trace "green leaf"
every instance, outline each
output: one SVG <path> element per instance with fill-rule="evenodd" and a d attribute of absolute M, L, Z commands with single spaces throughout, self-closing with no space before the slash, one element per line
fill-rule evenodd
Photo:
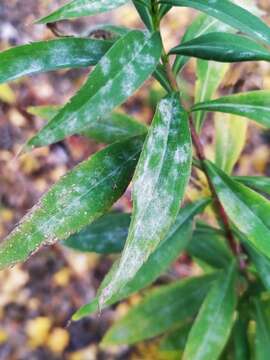
<path fill-rule="evenodd" d="M 215 281 L 205 299 L 202 306 L 189 334 L 187 343 L 184 354 L 183 359 L 201 360 L 218 359 L 229 337 L 233 323 L 237 297 L 236 294 L 236 268 L 234 261 L 226 271 Z"/>
<path fill-rule="evenodd" d="M 252 190 L 237 182 L 225 174 L 224 172 L 208 161 L 205 161 L 205 165 L 209 176 L 220 200 L 225 210 L 231 221 L 246 237 L 249 242 L 270 259 L 270 245 L 269 241 L 270 233 L 270 202 L 260 195 Z"/>
<path fill-rule="evenodd" d="M 100 305 L 102 306 L 124 285 L 133 278 L 142 265 L 165 237 L 176 218 L 181 200 L 182 201 L 191 170 L 192 148 L 187 114 L 181 106 L 178 93 L 173 93 L 162 100 L 159 104 L 140 157 L 133 180 L 133 215 L 128 237 L 119 265 L 114 274 L 109 285 L 103 290 L 100 296 Z"/>
<path fill-rule="evenodd" d="M 235 115 L 222 114 L 215 114 L 215 130 L 216 134 L 215 153 L 215 162 L 217 166 L 230 175 L 238 160 L 245 145 L 248 123 L 244 121 Z"/>
<path fill-rule="evenodd" d="M 207 14 L 202 14 L 197 16 L 190 26 L 187 29 L 183 37 L 182 38 L 181 43 L 184 43 L 204 34 L 215 31 L 229 31 L 230 28 L 222 23 L 216 19 L 206 15 Z M 185 56 L 177 55 L 173 66 L 173 70 L 174 74 L 178 74 L 179 71 L 185 66 L 189 59 L 189 57 Z"/>
<path fill-rule="evenodd" d="M 79 165 L 60 180 L 33 208 L 22 220 L 15 230 L 10 234 L 0 246 L 0 269 L 25 260 L 42 245 L 50 244 L 68 237 L 96 219 L 106 212 L 121 195 L 123 194 L 131 179 L 142 144 L 142 137 L 122 142 L 116 143 L 97 153 L 87 160 Z"/>
<path fill-rule="evenodd" d="M 104 254 L 118 253 L 123 249 L 126 239 L 130 222 L 130 214 L 122 213 L 110 213 L 98 219 L 94 222 L 81 230 L 80 232 L 73 235 L 63 242 L 64 245 L 73 249 L 83 252 L 94 252 Z"/>
<path fill-rule="evenodd" d="M 264 47 L 258 44 L 254 41 L 248 38 L 239 35 L 220 32 L 213 32 L 211 33 L 205 34 L 189 41 L 185 42 L 170 50 L 170 54 L 176 54 L 199 58 L 207 60 L 212 60 L 222 62 L 231 62 L 252 61 L 261 60 L 270 61 L 270 52 Z"/>
<path fill-rule="evenodd" d="M 265 192 L 263 193 L 270 194 L 270 179 L 269 177 L 257 176 L 235 176 L 234 179 L 235 180 L 241 183 L 258 191 Z"/>
<path fill-rule="evenodd" d="M 97 0 L 73 0 L 68 3 L 62 7 L 48 15 L 38 20 L 37 22 L 43 24 L 55 22 L 60 20 L 76 18 L 86 16 L 90 16 L 101 13 L 109 11 L 121 6 L 128 2 L 125 0 L 101 0 L 103 1 Z"/>
<path fill-rule="evenodd" d="M 193 228 L 193 220 L 194 216 L 201 212 L 209 203 L 209 199 L 202 199 L 197 202 L 191 204 L 180 210 L 175 223 L 166 238 L 148 259 L 137 273 L 134 278 L 130 281 L 117 292 L 108 303 L 107 305 L 111 305 L 123 299 L 153 283 L 159 276 L 167 270 L 171 263 L 177 259 L 181 251 L 185 248 L 191 237 Z M 87 304 L 82 307 L 74 314 L 72 318 L 74 321 L 78 320 L 99 310 L 98 301 L 98 296 L 88 304 Z M 118 265 L 118 260 L 114 265 L 103 281 L 98 292 L 99 293 L 105 288 L 110 281 L 113 274 Z"/>
<path fill-rule="evenodd" d="M 250 359 L 249 348 L 248 338 L 247 334 L 248 326 L 248 320 L 244 318 L 245 314 L 240 312 L 236 321 L 235 322 L 232 333 L 233 357 L 234 360 L 245 360 Z"/>
<path fill-rule="evenodd" d="M 265 312 L 264 307 L 262 303 L 259 299 L 255 299 L 254 301 L 255 309 L 256 331 L 255 346 L 255 352 L 256 360 L 268 360 L 270 351 L 270 325 L 269 320 Z"/>
<path fill-rule="evenodd" d="M 66 68 L 87 67 L 91 65 L 95 65 L 109 49 L 112 45 L 111 41 L 77 38 L 64 38 L 55 40 L 37 42 L 12 48 L 0 53 L 0 83 L 7 82 L 18 78 L 22 76 L 43 72 Z"/>
<path fill-rule="evenodd" d="M 103 340 L 103 345 L 130 344 L 157 336 L 178 325 L 185 322 L 195 315 L 199 308 L 208 290 L 210 285 L 216 277 L 216 274 L 193 278 L 191 278 L 179 281 L 172 284 L 161 287 L 150 292 L 141 303 L 130 310 L 126 316 L 125 316 L 108 331 Z"/>
<path fill-rule="evenodd" d="M 163 338 L 160 344 L 160 348 L 159 348 L 161 352 L 172 352 L 177 351 L 179 354 L 179 351 L 183 352 L 185 347 L 188 336 L 191 326 L 189 322 L 186 324 L 182 325 L 179 329 L 171 331 L 170 333 Z"/>
<path fill-rule="evenodd" d="M 161 84 L 164 89 L 169 93 L 171 92 L 171 86 L 169 81 L 168 80 L 167 75 L 165 70 L 161 64 L 158 64 L 158 65 L 153 75 L 157 81 Z"/>
<path fill-rule="evenodd" d="M 81 133 L 89 128 L 93 122 L 98 122 L 103 115 L 109 113 L 116 107 L 120 105 L 137 90 L 154 71 L 159 60 L 161 52 L 160 34 L 156 33 L 150 34 L 135 30 L 130 32 L 117 41 L 97 65 L 85 84 L 79 91 L 41 131 L 28 142 L 27 147 L 40 146 L 47 145 L 61 140 L 67 136 L 77 133 Z"/>
<path fill-rule="evenodd" d="M 225 96 L 214 100 L 196 104 L 193 106 L 192 111 L 213 111 L 233 114 L 245 117 L 256 121 L 266 127 L 270 128 L 270 91 L 266 90 L 260 90 L 258 91 L 252 91 L 244 93 L 237 94 Z"/>
<path fill-rule="evenodd" d="M 219 20 L 224 23 L 229 25 L 252 37 L 260 40 L 270 44 L 270 28 L 262 20 L 255 16 L 250 12 L 239 6 L 227 0 L 162 0 L 159 2 L 177 6 L 190 7 L 196 9 L 205 13 Z"/>
<path fill-rule="evenodd" d="M 197 77 L 195 91 L 195 103 L 200 102 L 206 101 L 211 99 L 217 90 L 227 71 L 229 67 L 227 64 L 221 64 L 219 63 L 201 60 L 197 60 L 197 69 L 196 73 Z M 194 118 L 195 126 L 198 132 L 200 131 L 204 121 L 205 117 L 205 112 L 199 111 L 194 114 Z"/>
<path fill-rule="evenodd" d="M 154 30 L 155 27 L 153 21 L 152 15 L 150 10 L 150 6 L 152 5 L 144 4 L 143 2 L 136 0 L 132 0 L 133 3 L 135 7 L 143 22 L 149 30 Z M 146 0 L 147 3 L 148 0 Z"/>
<path fill-rule="evenodd" d="M 118 112 L 113 112 L 101 118 L 96 122 L 91 123 L 87 129 L 81 133 L 83 135 L 94 140 L 101 142 L 109 144 L 118 141 L 120 141 L 133 136 L 145 134 L 147 131 L 147 126 L 142 123 L 137 122 L 136 120 L 129 116 L 125 114 Z M 26 110 L 32 114 L 40 117 L 44 119 L 49 121 L 55 116 L 56 116 L 60 108 L 59 106 L 38 106 L 36 107 L 30 107 Z"/>
<path fill-rule="evenodd" d="M 159 19 L 161 19 L 169 12 L 172 7 L 171 5 L 160 5 L 159 12 Z"/>
<path fill-rule="evenodd" d="M 196 229 L 193 234 L 192 239 L 188 244 L 187 251 L 190 255 L 203 261 L 209 265 L 215 268 L 225 268 L 231 263 L 232 259 L 232 254 L 228 248 L 226 244 L 225 239 L 221 231 L 215 228 L 200 226 L 198 223 Z"/>

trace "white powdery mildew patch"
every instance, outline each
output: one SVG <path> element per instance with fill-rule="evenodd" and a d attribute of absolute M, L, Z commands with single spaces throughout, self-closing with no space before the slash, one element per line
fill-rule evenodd
<path fill-rule="evenodd" d="M 124 73 L 123 79 L 121 85 L 121 93 L 125 96 L 129 96 L 132 94 L 136 87 L 136 82 L 138 78 L 135 70 L 132 64 L 131 63 L 125 66 Z"/>
<path fill-rule="evenodd" d="M 105 76 L 109 74 L 111 67 L 111 63 L 110 59 L 106 56 L 104 56 L 99 63 L 101 67 L 101 72 L 102 70 L 103 75 L 105 75 Z"/>
<path fill-rule="evenodd" d="M 89 14 L 97 13 L 98 12 L 108 10 L 106 11 L 111 10 L 119 6 L 123 5 L 126 1 L 124 0 L 113 0 L 115 1 L 109 0 L 81 0 L 79 1 L 70 3 L 65 6 L 65 11 L 76 12 L 83 15 L 85 14 L 85 11 L 89 11 Z"/>
<path fill-rule="evenodd" d="M 190 145 L 188 144 L 184 144 L 176 150 L 174 157 L 174 161 L 178 164 L 180 165 L 185 163 L 189 161 L 190 157 Z"/>

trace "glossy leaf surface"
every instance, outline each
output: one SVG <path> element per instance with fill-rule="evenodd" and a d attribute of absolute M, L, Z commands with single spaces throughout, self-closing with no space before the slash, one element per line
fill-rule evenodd
<path fill-rule="evenodd" d="M 245 117 L 256 121 L 264 126 L 268 128 L 270 127 L 270 91 L 266 90 L 261 90 L 259 91 L 253 91 L 232 95 L 225 96 L 214 100 L 196 104 L 193 106 L 192 111 L 213 111 L 233 114 Z"/>
<path fill-rule="evenodd" d="M 241 154 L 246 142 L 246 138 L 248 123 L 235 115 L 215 113 L 215 131 L 216 135 L 215 150 L 215 164 L 224 171 L 230 175 Z"/>
<path fill-rule="evenodd" d="M 92 122 L 98 122 L 105 114 L 109 113 L 116 107 L 120 105 L 135 92 L 154 71 L 159 60 L 161 49 L 160 36 L 158 33 L 148 34 L 136 30 L 130 32 L 117 41 L 97 65 L 82 88 L 78 92 L 42 130 L 28 142 L 28 147 L 47 145 L 61 140 L 67 136 L 85 131 L 90 127 Z"/>
<path fill-rule="evenodd" d="M 199 308 L 210 286 L 215 278 L 215 275 L 210 275 L 206 276 L 187 279 L 176 282 L 170 285 L 164 286 L 150 292 L 143 301 L 129 311 L 127 315 L 125 316 L 108 331 L 103 340 L 104 345 L 119 344 L 132 344 L 142 340 L 148 339 L 163 333 L 168 330 L 186 321 L 191 317 L 195 315 Z"/>
<path fill-rule="evenodd" d="M 0 83 L 7 82 L 18 78 L 22 76 L 43 72 L 66 68 L 86 67 L 92 65 L 96 65 L 102 57 L 109 49 L 112 45 L 112 42 L 108 41 L 79 38 L 64 38 L 55 40 L 37 42 L 12 48 L 0 53 Z"/>
<path fill-rule="evenodd" d="M 160 101 L 140 157 L 133 180 L 133 215 L 128 237 L 119 265 L 107 287 L 103 290 L 100 296 L 101 307 L 129 281 L 133 278 L 142 265 L 165 237 L 175 220 L 190 176 L 192 156 L 191 138 L 190 134 L 187 114 L 181 106 L 178 93 L 174 93 Z"/>
<path fill-rule="evenodd" d="M 262 20 L 243 8 L 235 4 L 228 0 L 161 0 L 162 3 L 170 4 L 176 6 L 190 7 L 206 13 L 207 14 L 219 20 L 224 23 L 229 25 L 252 37 L 260 40 L 270 44 L 270 28 Z"/>
<path fill-rule="evenodd" d="M 161 274 L 165 272 L 173 261 L 178 257 L 180 252 L 186 247 L 191 237 L 193 228 L 192 224 L 194 216 L 201 212 L 209 203 L 209 199 L 203 199 L 187 206 L 180 211 L 174 224 L 166 238 L 144 264 L 131 281 L 130 281 L 116 293 L 108 303 L 110 305 L 115 303 L 146 287 L 156 280 Z M 73 320 L 78 320 L 81 318 L 99 310 L 98 303 L 98 296 L 93 301 L 79 309 L 73 316 Z M 105 286 L 109 283 L 114 272 L 114 268 L 118 266 L 118 262 L 117 260 L 112 269 L 105 278 L 102 283 L 98 292 L 99 294 Z"/>
<path fill-rule="evenodd" d="M 229 337 L 233 324 L 233 317 L 236 305 L 236 269 L 234 261 L 233 264 L 215 281 L 205 299 L 202 306 L 189 334 L 183 358 L 187 360 L 201 360 L 218 359 Z"/>
<path fill-rule="evenodd" d="M 234 179 L 239 182 L 258 191 L 265 192 L 263 193 L 270 194 L 270 179 L 269 177 L 259 176 L 235 176 Z"/>
<path fill-rule="evenodd" d="M 249 242 L 270 259 L 270 244 L 269 240 L 270 236 L 270 202 L 256 192 L 237 182 L 225 174 L 224 172 L 208 161 L 205 162 L 208 174 L 211 178 L 213 185 L 222 204 L 227 214 L 231 221 L 246 237 Z"/>
<path fill-rule="evenodd" d="M 181 44 L 189 41 L 197 37 L 210 32 L 219 31 L 229 31 L 230 27 L 224 24 L 218 20 L 212 17 L 205 14 L 201 14 L 195 18 L 195 19 L 187 29 L 184 35 L 181 40 Z M 189 57 L 185 56 L 177 55 L 173 66 L 173 70 L 176 75 L 185 65 L 189 61 Z"/>
<path fill-rule="evenodd" d="M 76 250 L 83 252 L 93 252 L 105 254 L 118 253 L 123 249 L 126 239 L 130 222 L 130 214 L 122 213 L 111 213 L 106 215 L 105 215 L 83 229 L 80 232 L 73 235 L 64 241 L 64 245 Z"/>
<path fill-rule="evenodd" d="M 213 32 L 211 33 L 205 34 L 189 41 L 185 42 L 169 51 L 172 54 L 177 54 L 209 60 L 212 60 L 222 62 L 232 62 L 255 61 L 261 60 L 270 61 L 270 52 L 265 48 L 249 38 L 234 34 L 218 32 Z"/>
<path fill-rule="evenodd" d="M 38 20 L 38 23 L 50 23 L 55 22 L 60 20 L 76 18 L 85 16 L 89 16 L 109 11 L 121 6 L 125 4 L 128 0 L 73 0 L 68 3 L 52 13 Z"/>
<path fill-rule="evenodd" d="M 132 176 L 142 145 L 142 138 L 136 138 L 124 142 L 115 144 L 97 153 L 87 160 L 79 165 L 65 176 L 46 194 L 41 199 L 23 219 L 17 227 L 6 239 L 0 246 L 0 268 L 12 265 L 20 261 L 24 261 L 43 244 L 50 244 L 68 237 L 96 219 L 106 212 L 123 193 L 128 185 Z"/>
<path fill-rule="evenodd" d="M 106 115 L 95 122 L 91 123 L 87 129 L 81 133 L 83 135 L 94 140 L 101 142 L 109 144 L 118 141 L 124 140 L 124 139 L 138 135 L 145 134 L 147 131 L 147 126 L 142 123 L 138 122 L 131 117 L 125 114 L 118 112 L 113 112 L 113 113 Z M 27 109 L 28 112 L 49 121 L 55 116 L 56 116 L 60 108 L 59 106 L 39 106 L 37 107 L 31 107 Z"/>

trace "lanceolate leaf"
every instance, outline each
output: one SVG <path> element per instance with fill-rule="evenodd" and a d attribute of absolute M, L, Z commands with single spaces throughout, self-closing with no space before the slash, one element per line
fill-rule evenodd
<path fill-rule="evenodd" d="M 268 355 L 270 352 L 270 325 L 268 316 L 265 311 L 264 308 L 263 303 L 258 299 L 254 299 L 255 309 L 256 330 L 255 347 L 255 352 L 256 360 L 266 360 L 268 359 Z"/>
<path fill-rule="evenodd" d="M 126 239 L 130 222 L 130 214 L 122 213 L 111 213 L 106 215 L 105 215 L 83 229 L 80 232 L 73 235 L 64 241 L 64 245 L 76 250 L 84 252 L 93 252 L 105 254 L 118 253 L 123 249 Z"/>
<path fill-rule="evenodd" d="M 0 83 L 7 82 L 26 75 L 66 68 L 86 67 L 91 65 L 95 65 L 109 49 L 113 43 L 109 41 L 79 38 L 65 38 L 55 40 L 36 42 L 28 45 L 24 45 L 9 49 L 0 53 Z"/>
<path fill-rule="evenodd" d="M 227 64 L 223 64 L 210 61 L 197 60 L 197 69 L 196 73 L 197 77 L 195 91 L 195 103 L 210 100 L 213 96 L 217 90 L 227 71 L 229 67 Z M 195 126 L 198 132 L 200 131 L 204 121 L 205 117 L 205 112 L 199 111 L 194 114 L 194 118 Z"/>
<path fill-rule="evenodd" d="M 236 303 L 236 267 L 234 261 L 231 266 L 216 280 L 204 301 L 202 306 L 189 334 L 187 343 L 184 354 L 183 359 L 188 360 L 201 360 L 218 359 L 229 337 L 233 323 L 233 319 Z"/>
<path fill-rule="evenodd" d="M 254 38 L 258 39 L 267 43 L 270 44 L 270 28 L 261 20 L 250 12 L 228 0 L 161 0 L 162 3 L 170 4 L 176 6 L 181 6 L 190 7 L 206 13 L 211 16 L 249 35 Z"/>
<path fill-rule="evenodd" d="M 217 166 L 227 173 L 230 174 L 239 158 L 242 151 L 245 145 L 246 140 L 246 136 L 248 123 L 244 121 L 235 115 L 224 114 L 216 113 L 215 116 L 215 129 L 216 135 L 215 150 L 215 162 Z"/>
<path fill-rule="evenodd" d="M 178 329 L 171 332 L 166 336 L 163 338 L 160 344 L 160 351 L 163 352 L 167 353 L 176 352 L 177 356 L 176 358 L 179 359 L 179 351 L 183 352 L 185 347 L 188 336 L 191 326 L 192 325 L 188 322 L 189 323 L 185 324 Z"/>
<path fill-rule="evenodd" d="M 126 316 L 125 316 L 108 331 L 103 340 L 104 345 L 119 344 L 132 344 L 142 340 L 148 339 L 163 333 L 168 330 L 187 321 L 196 314 L 209 288 L 216 276 L 216 274 L 196 278 L 192 278 L 184 280 L 165 286 L 159 288 L 150 292 L 140 304 L 130 310 Z"/>
<path fill-rule="evenodd" d="M 55 22 L 60 20 L 76 18 L 85 16 L 89 16 L 109 11 L 118 7 L 119 7 L 127 2 L 127 0 L 73 0 L 49 15 L 38 20 L 38 23 L 50 23 Z"/>
<path fill-rule="evenodd" d="M 128 238 L 118 267 L 110 283 L 102 292 L 100 296 L 101 307 L 123 286 L 134 277 L 143 264 L 166 236 L 171 226 L 174 222 L 190 176 L 192 156 L 191 140 L 188 122 L 188 116 L 181 106 L 178 93 L 173 93 L 159 103 L 151 128 L 143 148 L 133 181 L 133 215 Z"/>
<path fill-rule="evenodd" d="M 225 239 L 221 232 L 216 229 L 210 227 L 208 228 L 197 225 L 196 229 L 193 234 L 192 239 L 188 244 L 187 251 L 190 255 L 203 261 L 207 264 L 215 268 L 224 268 L 228 266 L 232 260 L 232 255 L 226 244 Z"/>
<path fill-rule="evenodd" d="M 270 259 L 270 244 L 269 240 L 270 236 L 270 202 L 262 196 L 250 189 L 232 179 L 214 165 L 207 160 L 205 163 L 209 177 L 210 176 L 218 196 L 223 206 L 231 221 L 246 237 L 249 242 Z"/>
<path fill-rule="evenodd" d="M 23 261 L 35 251 L 43 244 L 51 244 L 58 240 L 65 239 L 99 217 L 109 209 L 113 204 L 123 193 L 128 185 L 134 170 L 139 153 L 141 149 L 142 142 L 142 138 L 140 137 L 120 143 L 116 143 L 99 152 L 86 161 L 82 163 L 60 180 L 39 202 L 23 219 L 16 229 L 14 230 L 0 246 L 0 268 L 12 265 L 19 261 Z"/>
<path fill-rule="evenodd" d="M 135 30 L 130 32 L 117 41 L 97 65 L 85 84 L 80 90 L 62 110 L 34 137 L 28 142 L 28 147 L 47 145 L 61 140 L 65 137 L 77 133 L 81 133 L 89 128 L 92 122 L 98 121 L 105 114 L 110 113 L 113 109 L 121 104 L 136 91 L 153 72 L 159 60 L 161 49 L 160 35 L 157 33 L 150 34 Z"/>
<path fill-rule="evenodd" d="M 168 235 L 153 254 L 149 258 L 133 278 L 115 294 L 107 304 L 110 305 L 117 302 L 146 287 L 156 280 L 162 273 L 166 271 L 172 262 L 178 257 L 180 252 L 185 248 L 191 238 L 193 227 L 192 225 L 194 216 L 203 210 L 209 203 L 209 199 L 203 199 L 187 206 L 180 211 L 175 222 Z M 84 306 L 75 313 L 72 320 L 77 320 L 94 312 L 98 311 L 98 296 L 92 302 Z M 119 263 L 117 260 L 112 269 L 104 279 L 99 290 L 99 293 L 105 288 L 110 281 Z"/>
<path fill-rule="evenodd" d="M 148 128 L 142 123 L 137 122 L 136 120 L 129 116 L 119 112 L 113 112 L 89 124 L 89 126 L 86 130 L 82 132 L 82 135 L 95 140 L 101 142 L 109 144 L 118 141 L 123 140 L 127 138 L 146 133 Z M 36 107 L 31 107 L 26 110 L 32 114 L 40 117 L 46 120 L 51 120 L 55 116 L 56 116 L 59 110 L 60 106 L 40 106 Z"/>
<path fill-rule="evenodd" d="M 205 34 L 189 41 L 185 42 L 174 48 L 169 52 L 172 54 L 177 54 L 209 60 L 212 60 L 222 62 L 229 62 L 252 61 L 261 60 L 270 61 L 270 52 L 265 48 L 249 38 L 234 34 L 218 32 L 213 32 L 211 33 Z"/>
<path fill-rule="evenodd" d="M 140 16 L 143 22 L 149 30 L 153 30 L 154 29 L 154 25 L 152 15 L 150 9 L 151 4 L 149 2 L 149 6 L 147 3 L 150 1 L 146 0 L 144 4 L 143 2 L 136 0 L 134 0 L 132 1 Z"/>
<path fill-rule="evenodd" d="M 254 120 L 263 125 L 269 128 L 270 126 L 270 91 L 264 90 L 259 91 L 254 91 L 232 95 L 222 97 L 215 100 L 205 102 L 196 104 L 193 106 L 192 111 L 214 111 L 218 112 L 229 113 L 241 116 Z"/>
<path fill-rule="evenodd" d="M 211 32 L 218 31 L 229 31 L 230 27 L 224 24 L 216 19 L 205 14 L 200 14 L 202 15 L 197 16 L 190 26 L 187 29 L 183 37 L 182 38 L 181 43 L 184 43 L 204 34 Z M 173 70 L 176 75 L 184 66 L 188 61 L 189 57 L 185 56 L 177 55 L 173 66 Z"/>
<path fill-rule="evenodd" d="M 270 179 L 269 177 L 257 176 L 235 176 L 234 179 L 241 183 L 258 191 L 265 192 L 263 193 L 270 194 Z"/>

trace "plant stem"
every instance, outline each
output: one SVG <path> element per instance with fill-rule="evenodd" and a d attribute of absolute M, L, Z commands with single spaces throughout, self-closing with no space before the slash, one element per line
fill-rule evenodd
<path fill-rule="evenodd" d="M 208 175 L 207 170 L 205 167 L 205 162 L 206 158 L 203 146 L 199 137 L 197 133 L 191 115 L 189 119 L 191 134 L 193 142 L 198 158 L 201 162 L 203 170 L 207 178 L 209 185 L 211 191 L 215 200 L 216 206 L 217 211 L 224 225 L 227 240 L 230 247 L 234 255 L 238 258 L 240 270 L 244 270 L 246 266 L 244 259 L 242 257 L 242 250 L 240 245 L 234 238 L 234 236 L 230 226 L 229 220 L 225 210 L 219 199 L 210 177 Z M 178 85 L 174 76 L 170 65 L 168 59 L 163 56 L 162 58 L 164 67 L 166 71 L 167 76 L 170 83 L 173 91 L 179 91 Z"/>

